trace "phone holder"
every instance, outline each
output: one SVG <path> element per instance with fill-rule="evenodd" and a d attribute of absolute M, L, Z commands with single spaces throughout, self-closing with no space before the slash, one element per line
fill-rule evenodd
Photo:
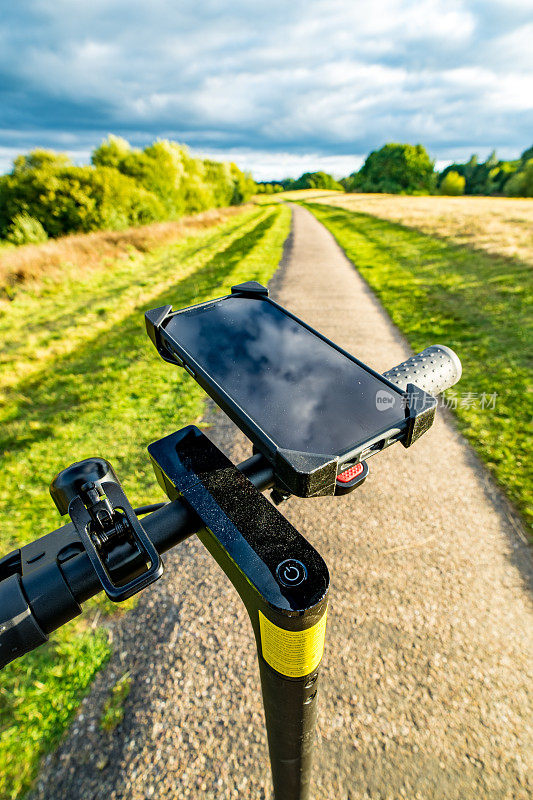
<path fill-rule="evenodd" d="M 260 452 L 271 464 L 275 478 L 274 498 L 277 503 L 286 496 L 313 497 L 345 494 L 363 481 L 349 483 L 338 479 L 347 469 L 365 461 L 374 454 L 399 441 L 406 447 L 411 446 L 431 425 L 435 415 L 436 399 L 410 383 L 404 392 L 386 376 L 380 375 L 300 320 L 269 298 L 268 288 L 253 280 L 232 287 L 230 295 L 189 308 L 175 310 L 168 304 L 145 313 L 146 330 L 161 357 L 168 362 L 184 368 L 252 442 L 255 452 Z M 379 386 L 391 400 L 403 401 L 403 416 L 401 407 L 394 419 L 388 421 L 388 427 L 381 429 L 382 419 L 377 426 L 374 437 L 365 442 L 353 443 L 351 449 L 341 454 L 328 452 L 329 444 L 322 441 L 315 444 L 317 451 L 291 448 L 283 445 L 295 440 L 283 435 L 276 442 L 264 421 L 260 423 L 246 412 L 245 403 L 238 401 L 235 393 L 217 381 L 200 356 L 190 345 L 188 350 L 181 340 L 179 329 L 184 314 L 202 314 L 223 301 L 226 308 L 242 306 L 243 298 L 253 301 L 259 318 L 268 304 L 271 313 L 281 314 L 312 334 L 319 341 L 324 342 L 344 358 L 357 364 L 367 373 L 374 376 L 374 387 Z M 254 370 L 261 371 L 261 360 L 250 359 Z M 204 332 L 209 339 L 209 313 L 204 321 Z M 228 367 L 237 370 L 237 356 L 233 355 Z M 353 404 L 357 404 L 357 385 L 353 383 Z M 348 445 L 352 435 L 348 429 L 347 440 Z M 269 398 L 274 405 L 277 398 Z"/>
<path fill-rule="evenodd" d="M 148 449 L 158 481 L 171 501 L 180 498 L 200 518 L 203 527 L 197 535 L 228 576 L 245 604 L 256 639 L 273 779 L 275 800 L 305 800 L 309 795 L 310 768 L 316 718 L 319 666 L 324 646 L 329 575 L 326 564 L 317 552 L 261 493 L 197 427 L 189 426 L 150 445 Z"/>

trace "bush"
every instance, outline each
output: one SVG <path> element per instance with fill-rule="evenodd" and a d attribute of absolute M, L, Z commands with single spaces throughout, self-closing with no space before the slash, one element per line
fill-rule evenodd
<path fill-rule="evenodd" d="M 54 237 L 78 231 L 85 232 L 100 229 L 121 229 L 165 219 L 174 219 L 187 213 L 195 213 L 212 207 L 239 204 L 248 200 L 255 190 L 255 183 L 248 173 L 244 173 L 234 164 L 194 159 L 185 147 L 175 142 L 158 141 L 142 150 L 131 148 L 127 140 L 111 136 L 92 153 L 92 166 L 74 167 L 65 155 L 40 149 L 16 158 L 13 171 L 8 175 L 0 177 L 0 237 L 5 237 L 17 216 L 24 214 L 34 219 L 48 235 Z"/>
<path fill-rule="evenodd" d="M 255 192 L 256 185 L 254 180 L 249 172 L 242 172 L 234 163 L 230 163 L 230 168 L 233 181 L 233 190 L 230 202 L 231 205 L 239 205 L 248 201 Z"/>
<path fill-rule="evenodd" d="M 203 180 L 207 185 L 211 187 L 212 200 L 212 204 L 217 207 L 230 205 L 234 194 L 234 177 L 232 171 L 232 165 L 228 162 L 222 163 L 211 160 L 207 160 L 203 162 Z"/>
<path fill-rule="evenodd" d="M 169 218 L 180 216 L 188 211 L 184 184 L 188 172 L 197 173 L 197 166 L 193 159 L 187 159 L 186 149 L 175 143 L 163 141 L 155 143 L 143 150 L 131 149 L 125 141 L 111 138 L 93 153 L 93 163 L 100 163 L 103 158 L 123 174 L 131 178 L 141 187 L 155 195 L 163 205 Z"/>
<path fill-rule="evenodd" d="M 130 227 L 149 223 L 167 218 L 166 210 L 163 204 L 155 194 L 137 185 L 133 179 L 120 173 L 112 167 L 100 167 L 95 169 L 87 168 L 92 174 L 89 185 L 90 207 L 86 216 L 85 229 L 90 230 L 109 229 L 118 230 Z"/>
<path fill-rule="evenodd" d="M 157 141 L 143 150 L 132 149 L 127 141 L 118 137 L 111 136 L 93 152 L 92 164 L 112 166 L 132 178 L 146 189 L 156 195 L 164 205 L 168 216 L 173 219 L 187 213 L 194 213 L 208 208 L 239 204 L 249 199 L 255 190 L 256 184 L 248 173 L 244 173 L 234 164 L 193 158 L 185 146 L 167 140 Z"/>
<path fill-rule="evenodd" d="M 354 172 L 345 178 L 342 178 L 340 182 L 343 187 L 345 191 L 349 193 L 360 192 L 363 181 L 360 177 L 358 172 Z"/>
<path fill-rule="evenodd" d="M 6 239 L 14 244 L 19 245 L 33 243 L 37 244 L 42 243 L 48 240 L 47 234 L 40 222 L 35 218 L 24 212 L 15 216 L 9 226 Z"/>
<path fill-rule="evenodd" d="M 269 195 L 285 191 L 282 185 L 278 183 L 266 182 L 259 182 L 256 186 L 256 194 L 265 194 Z"/>
<path fill-rule="evenodd" d="M 465 177 L 454 171 L 449 171 L 440 184 L 440 192 L 442 195 L 459 196 L 464 194 L 466 180 Z"/>
<path fill-rule="evenodd" d="M 48 235 L 54 237 L 78 231 L 85 232 L 101 229 L 120 229 L 165 218 L 165 209 L 157 197 L 136 184 L 134 180 L 120 173 L 112 167 L 71 167 L 59 169 L 37 168 L 9 175 L 0 188 L 0 228 L 5 236 L 13 219 L 19 214 L 29 215 L 39 222 Z"/>

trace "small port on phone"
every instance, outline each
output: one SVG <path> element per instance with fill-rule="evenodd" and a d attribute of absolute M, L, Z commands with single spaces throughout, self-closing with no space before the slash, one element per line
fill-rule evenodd
<path fill-rule="evenodd" d="M 360 455 L 360 460 L 362 461 L 366 459 L 372 455 L 382 450 L 385 443 L 385 439 L 375 443 L 371 445 L 362 451 Z"/>

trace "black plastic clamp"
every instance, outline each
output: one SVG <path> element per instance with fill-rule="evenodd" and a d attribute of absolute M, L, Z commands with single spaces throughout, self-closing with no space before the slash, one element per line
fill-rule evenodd
<path fill-rule="evenodd" d="M 89 458 L 71 465 L 56 475 L 50 486 L 50 493 L 61 515 L 69 514 L 78 537 L 89 558 L 99 580 L 108 597 L 115 602 L 123 601 L 158 579 L 163 571 L 163 565 L 155 547 L 145 532 L 127 498 L 111 465 L 104 458 Z M 135 577 L 119 582 L 110 568 L 109 559 L 114 546 L 120 542 L 127 542 L 140 566 Z"/>
<path fill-rule="evenodd" d="M 426 432 L 432 426 L 435 416 L 437 405 L 437 399 L 413 384 L 408 384 L 405 391 L 406 403 L 406 416 L 408 421 L 408 425 L 405 437 L 401 440 L 404 447 L 409 447 Z"/>
<path fill-rule="evenodd" d="M 106 564 L 105 555 L 105 546 L 99 545 L 96 533 L 91 531 L 93 519 L 81 497 L 77 496 L 70 502 L 68 512 L 84 546 L 93 567 L 107 596 L 114 602 L 124 601 L 159 578 L 163 572 L 163 564 L 153 544 L 144 530 L 120 485 L 111 481 L 101 482 L 101 487 L 114 512 L 121 512 L 121 524 L 130 542 L 137 550 L 145 565 L 143 571 L 135 577 L 120 584 L 114 581 Z"/>

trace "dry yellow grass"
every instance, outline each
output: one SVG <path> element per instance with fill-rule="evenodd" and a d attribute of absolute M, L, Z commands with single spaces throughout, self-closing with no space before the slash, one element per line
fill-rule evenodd
<path fill-rule="evenodd" d="M 184 217 L 177 221 L 163 222 L 120 231 L 102 231 L 86 234 L 78 234 L 64 237 L 39 245 L 28 245 L 7 249 L 0 253 L 0 288 L 5 288 L 20 283 L 59 273 L 65 264 L 73 264 L 84 271 L 99 266 L 107 260 L 124 257 L 133 251 L 144 252 L 161 245 L 172 242 L 204 228 L 213 226 L 230 216 L 242 212 L 242 207 L 233 207 L 212 209 L 196 215 Z"/>
<path fill-rule="evenodd" d="M 515 257 L 533 266 L 533 199 L 511 198 L 479 197 L 404 196 L 380 194 L 336 194 L 318 201 L 355 211 L 366 213 L 390 221 L 397 222 L 425 233 L 438 236 L 459 244 L 482 249 L 493 254 Z"/>
<path fill-rule="evenodd" d="M 289 191 L 272 194 L 259 194 L 254 196 L 254 200 L 258 205 L 268 204 L 273 202 L 292 201 L 307 201 L 320 202 L 323 198 L 326 203 L 328 198 L 340 195 L 344 197 L 344 194 L 336 190 L 314 189 L 299 190 Z"/>

